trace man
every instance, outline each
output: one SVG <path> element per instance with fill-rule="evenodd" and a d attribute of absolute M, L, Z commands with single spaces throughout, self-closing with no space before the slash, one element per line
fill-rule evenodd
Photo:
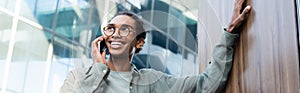
<path fill-rule="evenodd" d="M 237 2 L 235 5 L 235 12 L 232 18 L 232 20 L 228 28 L 223 33 L 220 43 L 214 48 L 212 63 L 207 68 L 205 72 L 196 76 L 189 76 L 180 78 L 176 78 L 158 71 L 147 69 L 136 70 L 133 64 L 131 64 L 132 56 L 140 51 L 144 43 L 146 36 L 142 20 L 140 19 L 134 14 L 127 12 L 119 13 L 110 20 L 107 26 L 103 27 L 103 32 L 104 36 L 97 37 L 92 43 L 92 52 L 91 54 L 94 62 L 92 66 L 88 68 L 77 69 L 70 72 L 61 89 L 62 93 L 111 93 L 167 93 L 165 92 L 172 93 L 203 93 L 220 92 L 226 84 L 228 73 L 231 68 L 233 53 L 233 48 L 234 42 L 237 38 L 241 24 L 243 24 L 247 18 L 251 7 L 249 6 L 243 9 L 242 14 L 240 11 L 242 7 L 242 3 Z M 108 61 L 106 61 L 105 56 L 106 50 L 100 53 L 99 42 L 104 41 L 110 55 Z"/>

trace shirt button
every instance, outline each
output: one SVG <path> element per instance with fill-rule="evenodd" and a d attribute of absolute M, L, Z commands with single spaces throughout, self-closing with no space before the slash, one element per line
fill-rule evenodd
<path fill-rule="evenodd" d="M 106 73 L 107 71 L 108 70 L 103 70 L 103 73 Z"/>
<path fill-rule="evenodd" d="M 131 91 L 133 87 L 131 85 L 130 87 Z"/>

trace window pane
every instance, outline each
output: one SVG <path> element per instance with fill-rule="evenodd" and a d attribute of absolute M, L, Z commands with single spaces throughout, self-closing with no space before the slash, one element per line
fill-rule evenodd
<path fill-rule="evenodd" d="M 0 60 L 4 60 L 3 61 L 6 59 L 8 48 L 9 43 L 10 39 L 11 28 L 12 24 L 12 16 L 10 16 L 1 12 L 0 13 L 0 19 L 1 17 L 0 26 L 0 52 L 1 50 L 0 55 Z"/>
<path fill-rule="evenodd" d="M 1 50 L 0 55 L 0 74 L 1 72 L 0 77 L 0 85 L 1 83 L 0 88 L 4 87 L 2 85 L 4 77 L 4 73 L 5 65 L 8 49 L 10 38 L 11 29 L 12 23 L 12 17 L 8 15 L 1 12 L 0 13 L 0 19 L 1 17 L 0 26 L 0 52 Z"/>
<path fill-rule="evenodd" d="M 32 26 L 24 22 L 20 21 L 19 22 L 15 38 L 15 42 L 14 49 L 13 53 L 12 62 L 24 62 L 33 60 L 46 61 L 47 54 L 48 50 L 49 43 L 44 32 L 45 31 L 43 31 Z"/>
<path fill-rule="evenodd" d="M 53 60 L 57 60 L 70 59 L 80 59 L 84 60 L 84 62 L 82 66 L 84 66 L 84 64 L 87 64 L 92 63 L 87 59 L 88 57 L 89 51 L 88 54 L 85 54 L 86 51 L 84 51 L 84 47 L 77 44 L 72 43 L 72 40 L 66 39 L 67 38 L 54 37 L 53 47 L 53 51 L 54 55 L 55 56 Z M 69 61 L 63 62 L 64 63 L 68 62 L 71 60 L 67 60 Z"/>
<path fill-rule="evenodd" d="M 1 4 L 0 2 L 0 7 L 2 7 L 9 10 L 10 12 L 14 12 L 16 1 L 17 0 L 0 0 Z"/>
<path fill-rule="evenodd" d="M 9 91 L 22 92 L 26 91 L 31 93 L 34 92 L 42 92 L 45 75 L 46 69 L 46 62 L 48 51 L 49 42 L 48 41 L 43 31 L 34 27 L 33 26 L 22 21 L 19 21 L 19 22 L 15 36 L 15 41 L 12 58 L 12 61 L 10 65 L 7 87 L 8 92 Z M 32 82 L 37 82 L 33 84 L 32 83 Z M 17 74 L 14 73 L 19 73 Z"/>
<path fill-rule="evenodd" d="M 52 29 L 53 25 L 54 18 L 55 16 L 55 11 L 57 6 L 57 2 L 60 0 L 24 0 L 22 4 L 21 3 L 22 11 L 20 11 L 20 15 L 26 18 L 38 23 L 44 27 L 44 28 L 48 29 Z"/>

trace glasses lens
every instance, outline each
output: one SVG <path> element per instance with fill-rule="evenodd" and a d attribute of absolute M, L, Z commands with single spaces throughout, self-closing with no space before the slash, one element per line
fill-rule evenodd
<path fill-rule="evenodd" d="M 114 32 L 115 31 L 115 27 L 111 26 L 108 26 L 104 27 L 103 31 L 104 29 L 104 34 L 107 36 L 111 36 Z"/>
<path fill-rule="evenodd" d="M 117 33 L 121 36 L 128 36 L 131 31 L 132 31 L 132 27 L 128 25 L 121 25 L 121 26 L 118 30 L 119 32 Z M 106 36 L 110 36 L 114 34 L 116 30 L 115 26 L 113 25 L 109 25 L 105 27 L 104 26 L 103 31 Z"/>
<path fill-rule="evenodd" d="M 130 30 L 130 28 L 126 26 L 121 26 L 119 29 L 119 34 L 122 36 L 127 36 L 129 34 Z"/>

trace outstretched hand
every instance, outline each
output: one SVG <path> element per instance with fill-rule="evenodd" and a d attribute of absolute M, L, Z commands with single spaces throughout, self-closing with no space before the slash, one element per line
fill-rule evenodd
<path fill-rule="evenodd" d="M 245 0 L 236 0 L 235 2 L 234 9 L 234 13 L 233 13 L 231 21 L 228 28 L 227 29 L 228 32 L 233 33 L 239 33 L 241 29 L 240 29 L 243 23 L 245 23 L 249 16 L 251 10 L 251 6 L 249 5 L 248 5 L 245 7 L 243 7 L 243 5 L 245 2 Z"/>

